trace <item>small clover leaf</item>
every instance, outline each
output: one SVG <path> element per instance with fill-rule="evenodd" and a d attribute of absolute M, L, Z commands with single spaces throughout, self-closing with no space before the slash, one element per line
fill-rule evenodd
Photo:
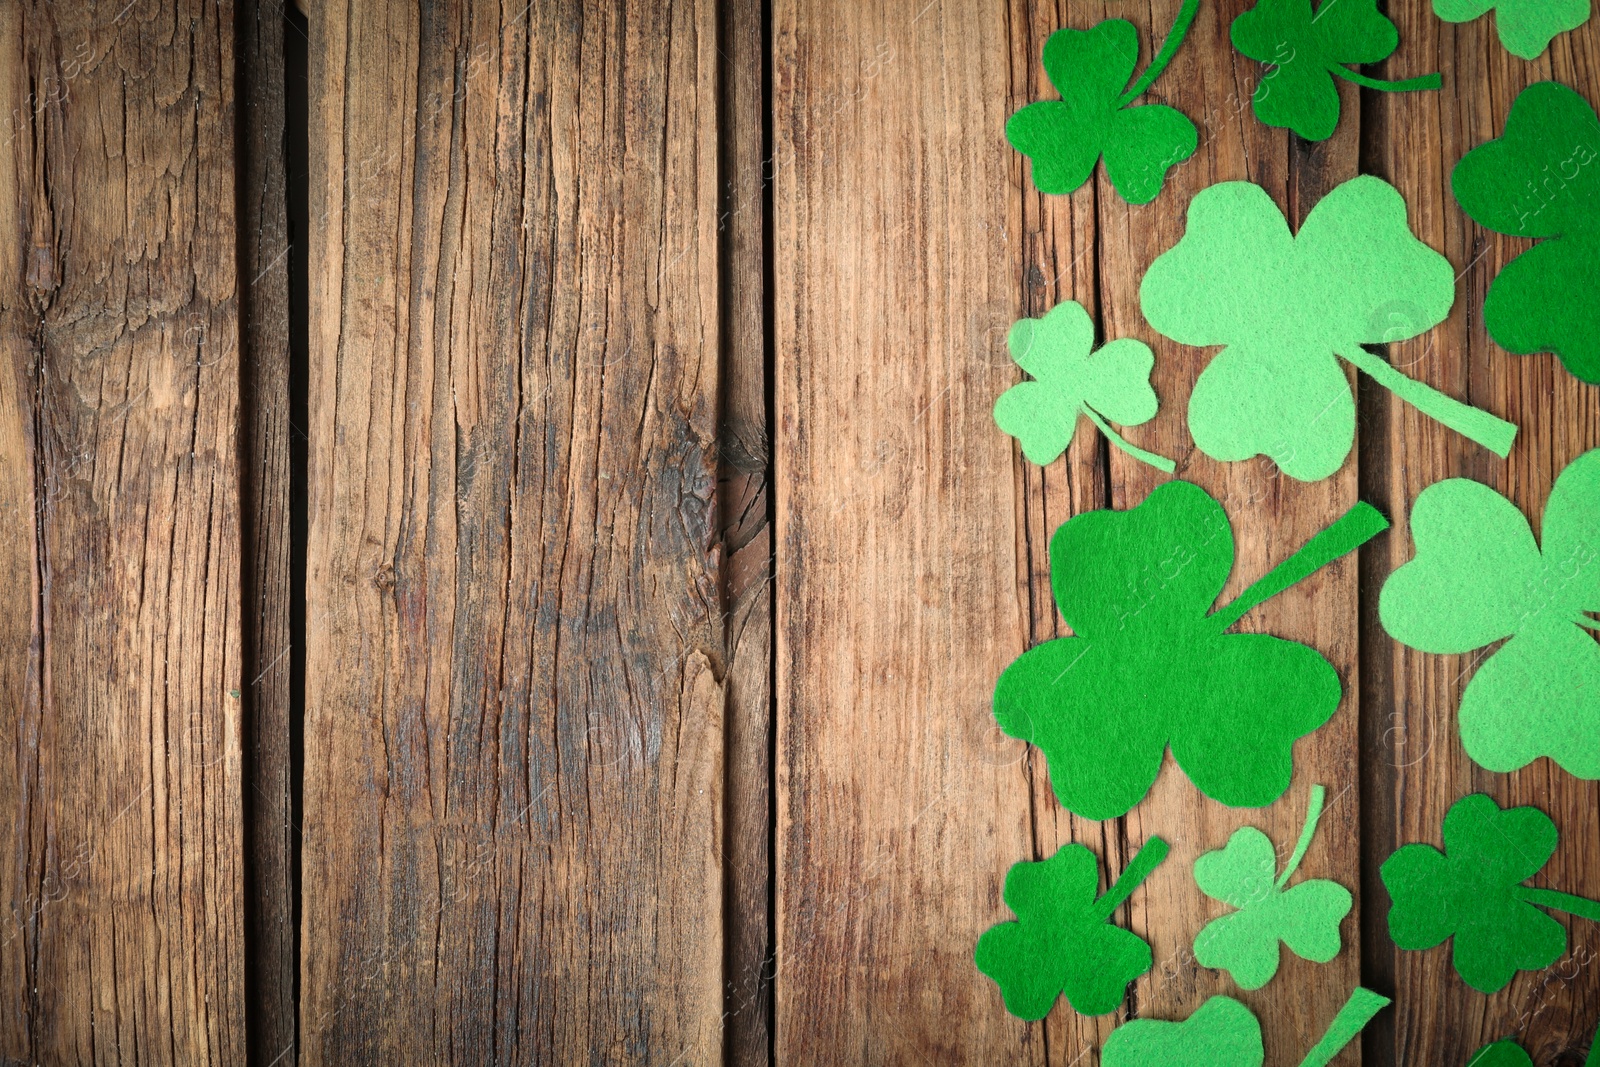
<path fill-rule="evenodd" d="M 1380 593 L 1379 614 L 1386 631 L 1402 643 L 1425 652 L 1459 655 L 1510 638 L 1477 669 L 1464 692 L 1459 715 L 1463 748 L 1476 763 L 1492 771 L 1509 773 L 1544 755 L 1580 779 L 1600 779 L 1600 648 L 1585 628 L 1600 628 L 1588 612 L 1600 611 L 1600 449 L 1575 458 L 1557 478 L 1545 507 L 1542 550 L 1525 518 L 1512 503 L 1485 485 L 1465 479 L 1449 479 L 1430 486 L 1417 497 L 1410 520 L 1417 555 L 1392 573 Z"/>
<path fill-rule="evenodd" d="M 1581 94 L 1557 82 L 1540 82 L 1526 88 L 1514 101 L 1502 136 L 1470 150 L 1452 171 L 1452 190 L 1460 205 L 1475 221 L 1491 230 L 1513 236 L 1547 238 L 1509 262 L 1491 284 L 1484 306 L 1484 324 L 1497 344 L 1515 354 L 1554 352 L 1572 374 L 1587 382 L 1600 385 L 1600 165 L 1600 119 Z"/>
<path fill-rule="evenodd" d="M 1101 1059 L 1102 1067 L 1260 1067 L 1265 1062 L 1261 1026 L 1252 1012 L 1243 1003 L 1226 996 L 1212 996 L 1184 1022 L 1136 1019 L 1115 1030 L 1105 1042 Z M 1320 1040 L 1301 1061 L 1300 1067 L 1324 1067 L 1349 1044 L 1379 1010 L 1390 1003 L 1389 999 L 1364 988 L 1355 989 Z"/>
<path fill-rule="evenodd" d="M 1490 797 L 1475 793 L 1456 802 L 1443 819 L 1444 851 L 1425 844 L 1409 844 L 1396 851 L 1383 864 L 1379 873 L 1393 900 L 1388 920 L 1391 937 L 1401 949 L 1430 949 L 1453 937 L 1452 957 L 1455 970 L 1471 987 L 1490 994 L 1504 987 L 1518 970 L 1537 970 L 1551 965 L 1567 947 L 1566 927 L 1538 908 L 1553 908 L 1591 919 L 1600 919 L 1600 904 L 1552 890 L 1525 887 L 1521 883 L 1538 873 L 1553 854 L 1558 842 L 1557 830 L 1547 815 L 1532 806 L 1502 810 Z"/>
<path fill-rule="evenodd" d="M 1515 1040 L 1506 1038 L 1480 1048 L 1469 1061 L 1466 1067 L 1534 1067 L 1533 1060 L 1528 1054 Z"/>
<path fill-rule="evenodd" d="M 1085 308 L 1069 300 L 1055 307 L 1041 319 L 1023 319 L 1013 326 L 1007 338 L 1013 360 L 1036 380 L 1015 385 L 999 397 L 994 408 L 994 420 L 1003 431 L 1017 438 L 1027 459 L 1042 466 L 1051 463 L 1068 448 L 1080 414 L 1088 417 L 1114 445 L 1138 459 L 1170 473 L 1174 462 L 1129 444 L 1107 424 L 1107 420 L 1131 426 L 1149 421 L 1158 412 L 1157 398 L 1148 381 L 1155 358 L 1147 345 L 1135 339 L 1116 340 L 1093 352 L 1094 326 Z"/>
<path fill-rule="evenodd" d="M 1472 21 L 1494 8 L 1496 28 L 1503 47 L 1520 58 L 1532 61 L 1542 54 L 1555 36 L 1577 28 L 1587 21 L 1591 13 L 1591 0 L 1433 0 L 1434 13 L 1442 20 L 1455 23 Z"/>
<path fill-rule="evenodd" d="M 1196 959 L 1202 966 L 1227 970 L 1242 989 L 1251 990 L 1267 985 L 1279 967 L 1279 941 L 1303 958 L 1322 963 L 1331 961 L 1342 948 L 1339 926 L 1352 907 L 1353 898 L 1346 888 L 1328 880 L 1309 880 L 1284 889 L 1304 856 L 1321 814 L 1326 791 L 1316 785 L 1300 840 L 1282 875 L 1276 877 L 1277 852 L 1268 837 L 1252 826 L 1237 829 L 1223 849 L 1201 855 L 1194 865 L 1195 880 L 1204 893 L 1239 910 L 1209 922 L 1194 939 Z"/>
<path fill-rule="evenodd" d="M 1258 119 L 1269 126 L 1289 128 L 1306 140 L 1321 141 L 1333 135 L 1341 111 L 1335 76 L 1369 88 L 1391 91 L 1439 89 L 1442 77 L 1437 73 L 1401 82 L 1388 82 L 1366 77 L 1348 69 L 1345 64 L 1377 63 L 1394 52 L 1400 40 L 1394 24 L 1377 9 L 1376 0 L 1323 0 L 1314 13 L 1311 0 L 1258 0 L 1254 7 L 1238 16 L 1231 25 L 1232 44 L 1241 54 L 1270 66 L 1251 98 Z"/>
<path fill-rule="evenodd" d="M 1365 347 L 1418 336 L 1445 319 L 1455 298 L 1455 273 L 1448 260 L 1415 238 L 1408 226 L 1404 199 L 1379 177 L 1361 176 L 1337 186 L 1314 207 L 1295 236 L 1267 191 L 1249 182 L 1225 182 L 1208 187 L 1191 201 L 1184 238 L 1154 261 L 1140 284 L 1141 307 L 1149 323 L 1164 336 L 1191 346 L 1226 346 L 1202 372 L 1191 395 L 1188 414 L 1191 433 L 1202 452 L 1225 462 L 1269 454 L 1287 475 L 1316 482 L 1340 469 L 1354 442 L 1355 404 L 1340 358 L 1361 369 L 1404 400 L 1502 456 L 1508 453 L 1517 428 L 1407 377 Z"/>
<path fill-rule="evenodd" d="M 1081 844 L 1065 844 L 1047 861 L 1016 863 L 1007 874 L 1003 898 L 1018 920 L 994 925 L 980 937 L 974 954 L 977 967 L 1000 985 L 1008 1012 L 1027 1020 L 1042 1019 L 1063 992 L 1076 1012 L 1087 1015 L 1107 1014 L 1121 1005 L 1127 984 L 1150 969 L 1153 960 L 1149 944 L 1131 932 L 1109 924 L 1113 912 L 1167 855 L 1168 847 L 1159 837 L 1148 840 L 1111 889 L 1097 900 L 1098 864 L 1092 852 Z"/>
<path fill-rule="evenodd" d="M 1126 511 L 1099 510 L 1074 517 L 1057 530 L 1049 546 L 1055 602 L 1077 636 L 1045 642 L 1021 655 L 1000 677 L 994 699 L 995 717 L 1005 733 L 1035 744 L 1046 756 L 1055 793 L 1067 809 L 1094 820 L 1122 816 L 1150 790 L 1168 746 L 1180 767 L 1205 794 L 1229 806 L 1260 807 L 1281 796 L 1291 780 L 1293 742 L 1325 723 L 1338 707 L 1341 691 L 1338 674 L 1318 652 L 1304 645 L 1263 634 L 1226 634 L 1245 612 L 1374 536 L 1388 523 L 1369 505 L 1359 504 L 1226 606 L 1207 614 L 1233 568 L 1233 541 L 1226 514 L 1214 498 L 1192 483 L 1173 481 L 1157 487 L 1142 504 Z"/>
<path fill-rule="evenodd" d="M 1006 134 L 1014 148 L 1032 160 L 1034 184 L 1045 194 L 1067 194 L 1087 182 L 1097 160 L 1104 156 L 1108 179 L 1125 200 L 1133 204 L 1148 203 L 1158 195 L 1170 168 L 1192 156 L 1198 144 L 1198 133 L 1193 123 L 1178 110 L 1158 104 L 1130 107 L 1164 69 L 1183 40 L 1198 7 L 1198 0 L 1186 0 L 1162 49 L 1141 78 L 1124 92 L 1136 66 L 1138 50 L 1137 31 L 1127 20 L 1108 19 L 1087 30 L 1061 29 L 1049 36 L 1042 54 L 1045 70 L 1062 99 L 1032 103 L 1017 111 L 1007 123 Z"/>

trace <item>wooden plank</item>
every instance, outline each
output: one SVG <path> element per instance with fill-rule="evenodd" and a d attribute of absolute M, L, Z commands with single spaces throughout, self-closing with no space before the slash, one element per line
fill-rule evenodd
<path fill-rule="evenodd" d="M 320 7 L 311 14 L 311 358 L 302 1037 L 307 1062 L 710 1063 L 721 1057 L 723 701 L 714 486 L 719 344 L 717 22 L 712 2 L 531 5 Z"/>
<path fill-rule="evenodd" d="M 1448 476 L 1480 479 L 1505 494 L 1531 516 L 1536 532 L 1550 485 L 1568 461 L 1600 444 L 1600 412 L 1596 389 L 1567 374 L 1555 356 L 1514 357 L 1488 340 L 1480 314 L 1490 281 L 1531 242 L 1499 236 L 1472 223 L 1449 193 L 1450 171 L 1465 152 L 1502 132 L 1511 103 L 1526 85 L 1551 78 L 1566 82 L 1600 105 L 1600 27 L 1594 22 L 1556 39 L 1544 57 L 1527 63 L 1504 52 L 1490 17 L 1457 26 L 1442 24 L 1423 9 L 1390 5 L 1401 30 L 1406 70 L 1443 69 L 1446 79 L 1442 93 L 1378 95 L 1370 104 L 1373 121 L 1369 168 L 1394 182 L 1413 204 L 1413 221 L 1424 240 L 1445 253 L 1461 272 L 1456 305 L 1449 321 L 1425 338 L 1392 347 L 1390 359 L 1434 384 L 1517 423 L 1521 429 L 1511 455 L 1504 461 L 1398 404 L 1376 398 L 1364 443 L 1366 495 L 1395 516 L 1397 527 L 1364 575 L 1366 690 L 1371 701 L 1364 742 L 1370 808 L 1365 863 L 1369 964 L 1396 992 L 1399 1011 L 1375 1033 L 1377 1063 L 1464 1063 L 1475 1049 L 1502 1036 L 1517 1036 L 1541 1064 L 1567 1049 L 1589 1047 L 1600 1010 L 1600 932 L 1582 920 L 1570 922 L 1569 952 L 1544 972 L 1520 974 L 1503 992 L 1487 998 L 1466 986 L 1453 971 L 1448 950 L 1398 952 L 1386 936 L 1387 895 L 1376 874 L 1379 865 L 1396 847 L 1416 839 L 1438 844 L 1441 820 L 1451 804 L 1470 792 L 1487 791 L 1503 804 L 1533 803 L 1550 813 L 1562 832 L 1562 846 L 1538 882 L 1593 896 L 1600 882 L 1600 785 L 1575 779 L 1545 759 L 1509 776 L 1477 769 L 1461 749 L 1456 714 L 1464 687 L 1489 650 L 1459 657 L 1414 652 L 1387 637 L 1375 615 L 1382 580 L 1413 553 L 1406 518 L 1420 490 Z"/>
<path fill-rule="evenodd" d="M 17 1063 L 241 1063 L 245 1052 L 240 785 L 240 624 L 237 425 L 239 372 L 235 218 L 232 6 L 178 0 L 164 5 L 9 3 L 0 8 L 0 189 L 0 449 L 0 569 L 14 594 L 0 611 L 0 687 L 6 768 L 0 776 L 8 924 L 0 945 L 0 1054 Z"/>

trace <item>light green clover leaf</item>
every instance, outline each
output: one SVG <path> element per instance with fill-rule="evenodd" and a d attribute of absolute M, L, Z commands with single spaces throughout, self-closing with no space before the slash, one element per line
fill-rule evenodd
<path fill-rule="evenodd" d="M 1261 1067 L 1265 1059 L 1260 1023 L 1245 1005 L 1226 996 L 1212 996 L 1184 1022 L 1138 1019 L 1126 1023 L 1107 1038 L 1101 1056 L 1102 1067 Z M 1355 989 L 1320 1040 L 1302 1060 L 1299 1067 L 1324 1067 L 1357 1036 L 1375 1014 L 1390 1003 L 1389 999 L 1364 988 Z"/>
<path fill-rule="evenodd" d="M 1014 362 L 1036 380 L 1015 385 L 1000 396 L 994 407 L 994 420 L 1003 431 L 1017 438 L 1027 459 L 1042 466 L 1055 461 L 1069 446 L 1080 414 L 1088 417 L 1114 445 L 1138 459 L 1169 473 L 1175 469 L 1173 461 L 1133 446 L 1108 425 L 1108 420 L 1127 426 L 1141 425 L 1155 416 L 1159 405 L 1149 380 L 1155 357 L 1147 345 L 1135 339 L 1119 339 L 1093 352 L 1094 325 L 1084 307 L 1069 300 L 1056 306 L 1041 319 L 1022 319 L 1008 333 L 1008 345 Z"/>
<path fill-rule="evenodd" d="M 1434 13 L 1444 21 L 1457 23 L 1473 20 L 1494 9 L 1496 27 L 1501 43 L 1509 52 L 1525 60 L 1533 60 L 1543 53 L 1555 36 L 1577 28 L 1587 21 L 1591 13 L 1591 0 L 1433 0 Z"/>

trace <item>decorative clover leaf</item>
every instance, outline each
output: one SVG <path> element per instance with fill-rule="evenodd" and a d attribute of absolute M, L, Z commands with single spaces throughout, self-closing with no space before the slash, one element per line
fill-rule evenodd
<path fill-rule="evenodd" d="M 1555 36 L 1579 27 L 1590 18 L 1591 8 L 1590 0 L 1433 0 L 1434 13 L 1444 21 L 1459 23 L 1474 20 L 1493 8 L 1500 41 L 1509 52 L 1525 60 L 1533 60 L 1543 53 Z"/>
<path fill-rule="evenodd" d="M 1231 25 L 1232 44 L 1241 54 L 1270 66 L 1253 95 L 1253 107 L 1258 119 L 1269 126 L 1289 128 L 1306 140 L 1321 141 L 1333 135 L 1341 111 L 1335 76 L 1364 87 L 1388 91 L 1439 89 L 1442 77 L 1437 73 L 1399 82 L 1372 79 L 1348 69 L 1344 64 L 1379 63 L 1395 51 L 1400 40 L 1395 25 L 1377 9 L 1376 0 L 1322 0 L 1315 14 L 1310 0 L 1258 0 L 1254 7 L 1238 16 Z"/>
<path fill-rule="evenodd" d="M 1169 473 L 1175 469 L 1173 461 L 1130 445 L 1107 424 L 1107 419 L 1126 425 L 1139 425 L 1153 418 L 1159 406 L 1149 380 L 1155 357 L 1147 345 L 1133 338 L 1114 341 L 1093 352 L 1094 325 L 1084 307 L 1069 300 L 1055 307 L 1041 319 L 1026 318 L 1013 325 L 1007 341 L 1014 362 L 1036 380 L 1010 387 L 996 402 L 993 415 L 1001 430 L 1017 438 L 1027 459 L 1042 466 L 1055 461 L 1070 444 L 1079 415 L 1086 415 L 1113 444 L 1138 459 Z"/>
<path fill-rule="evenodd" d="M 1542 552 L 1526 519 L 1514 505 L 1485 485 L 1465 479 L 1449 479 L 1430 486 L 1418 496 L 1410 520 L 1417 556 L 1390 575 L 1379 597 L 1380 620 L 1391 635 L 1410 647 L 1430 653 L 1464 653 L 1510 638 L 1481 665 L 1465 689 L 1460 710 L 1461 741 L 1470 758 L 1488 770 L 1507 773 L 1546 755 L 1578 778 L 1600 779 L 1600 645 L 1583 628 L 1600 628 L 1586 612 L 1600 611 L 1600 449 L 1574 459 L 1557 477 L 1544 510 Z"/>
<path fill-rule="evenodd" d="M 1124 1024 L 1109 1036 L 1102 1051 L 1101 1067 L 1261 1067 L 1265 1059 L 1260 1023 L 1245 1005 L 1227 996 L 1212 996 L 1184 1023 L 1137 1019 Z M 1357 1036 L 1376 1013 L 1390 1003 L 1389 999 L 1364 988 L 1356 988 L 1317 1045 L 1301 1061 L 1300 1067 L 1324 1067 Z"/>
<path fill-rule="evenodd" d="M 1538 909 L 1542 906 L 1600 920 L 1600 904 L 1553 890 L 1526 887 L 1519 884 L 1538 873 L 1556 849 L 1559 834 L 1549 817 L 1532 806 L 1503 810 L 1487 795 L 1475 794 L 1456 801 L 1443 820 L 1444 852 L 1425 844 L 1407 844 L 1390 856 L 1379 872 L 1393 900 L 1388 920 L 1392 940 L 1403 949 L 1430 949 L 1453 937 L 1452 961 L 1458 974 L 1471 986 L 1485 993 L 1495 993 L 1509 982 L 1517 970 L 1537 970 L 1551 965 L 1566 948 L 1567 937 L 1564 925 Z"/>
<path fill-rule="evenodd" d="M 1198 131 L 1186 115 L 1166 105 L 1127 106 L 1148 89 L 1177 51 L 1198 8 L 1198 0 L 1186 0 L 1159 54 L 1135 84 L 1123 91 L 1132 76 L 1138 53 L 1137 32 L 1130 22 L 1119 19 L 1106 20 L 1087 30 L 1060 29 L 1051 35 L 1043 48 L 1043 65 L 1062 100 L 1031 103 L 1015 113 L 1007 123 L 1007 137 L 1016 150 L 1032 158 L 1034 185 L 1049 195 L 1070 193 L 1088 181 L 1097 160 L 1104 155 L 1107 177 L 1127 203 L 1146 204 L 1158 195 L 1170 168 L 1192 156 L 1198 144 Z"/>
<path fill-rule="evenodd" d="M 1310 807 L 1297 845 L 1281 876 L 1275 878 L 1277 855 L 1271 840 L 1257 828 L 1243 827 L 1234 832 L 1225 848 L 1201 855 L 1194 865 L 1195 880 L 1204 893 L 1238 910 L 1207 923 L 1194 940 L 1196 959 L 1204 967 L 1227 970 L 1242 989 L 1255 990 L 1267 984 L 1278 970 L 1280 940 L 1300 957 L 1320 963 L 1330 962 L 1341 949 L 1340 923 L 1353 907 L 1350 891 L 1329 880 L 1308 880 L 1286 890 L 1285 886 L 1304 858 L 1323 808 L 1325 789 L 1319 785 L 1313 788 Z"/>
<path fill-rule="evenodd" d="M 1465 1067 L 1534 1067 L 1532 1058 L 1514 1039 L 1506 1038 L 1480 1048 Z M 1600 1067 L 1600 1034 L 1596 1034 L 1585 1062 L 1586 1067 Z"/>
<path fill-rule="evenodd" d="M 1472 149 L 1456 166 L 1451 176 L 1454 195 L 1468 215 L 1490 230 L 1516 236 L 1547 238 L 1509 262 L 1491 284 L 1484 306 L 1484 321 L 1489 334 L 1500 346 L 1515 354 L 1555 352 L 1569 371 L 1584 381 L 1600 384 L 1600 165 L 1600 119 L 1581 95 L 1559 82 L 1541 82 L 1528 87 L 1513 101 L 1503 136 Z"/>
<path fill-rule="evenodd" d="M 994 925 L 979 938 L 974 956 L 978 969 L 999 983 L 1008 1012 L 1027 1020 L 1043 1019 L 1062 992 L 1076 1011 L 1086 1015 L 1106 1014 L 1121 1006 L 1126 985 L 1149 970 L 1153 960 L 1149 944 L 1131 932 L 1109 924 L 1112 913 L 1168 854 L 1168 846 L 1160 838 L 1149 839 L 1108 892 L 1097 900 L 1098 864 L 1092 851 L 1079 844 L 1065 844 L 1048 861 L 1015 863 L 1006 876 L 1003 898 L 1019 920 Z"/>
<path fill-rule="evenodd" d="M 1226 462 L 1268 453 L 1287 475 L 1305 481 L 1317 481 L 1339 470 L 1354 441 L 1355 406 L 1340 356 L 1425 413 L 1505 457 L 1517 428 L 1412 380 L 1363 347 L 1417 336 L 1445 319 L 1454 300 L 1455 272 L 1447 260 L 1411 235 L 1401 194 L 1379 178 L 1363 175 L 1337 186 L 1315 206 L 1295 236 L 1266 190 L 1245 181 L 1215 184 L 1193 198 L 1183 239 L 1154 262 L 1140 284 L 1142 310 L 1153 328 L 1175 341 L 1196 346 L 1227 345 L 1198 378 L 1189 404 L 1189 428 L 1200 450 Z"/>
<path fill-rule="evenodd" d="M 1342 694 L 1338 674 L 1318 652 L 1304 645 L 1263 634 L 1226 634 L 1247 611 L 1387 528 L 1387 521 L 1369 505 L 1359 504 L 1226 606 L 1207 616 L 1233 566 L 1233 540 L 1223 508 L 1199 486 L 1177 480 L 1157 487 L 1142 504 L 1126 511 L 1099 510 L 1075 516 L 1057 530 L 1049 546 L 1054 600 L 1077 636 L 1049 641 L 1026 652 L 1009 666 L 997 683 L 994 706 L 997 722 L 1007 734 L 1033 743 L 1046 755 L 1055 792 L 1064 807 L 1089 819 L 1120 817 L 1144 796 L 1154 782 L 1168 744 L 1179 766 L 1206 795 L 1231 806 L 1260 807 L 1281 796 L 1291 779 L 1293 743 L 1328 720 Z"/>

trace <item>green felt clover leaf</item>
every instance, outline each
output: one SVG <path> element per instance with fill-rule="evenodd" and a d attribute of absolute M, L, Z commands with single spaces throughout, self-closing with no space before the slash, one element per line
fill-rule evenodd
<path fill-rule="evenodd" d="M 1231 25 L 1232 44 L 1242 54 L 1269 66 L 1251 99 L 1258 119 L 1269 126 L 1289 128 L 1306 140 L 1323 141 L 1333 134 L 1341 112 L 1335 76 L 1364 87 L 1388 91 L 1439 89 L 1442 77 L 1437 73 L 1396 83 L 1373 79 L 1346 68 L 1346 64 L 1378 63 L 1395 51 L 1400 40 L 1395 25 L 1377 9 L 1376 0 L 1323 0 L 1314 13 L 1311 0 L 1258 0 L 1254 7 L 1238 16 Z"/>
<path fill-rule="evenodd" d="M 1109 924 L 1113 912 L 1166 856 L 1169 848 L 1160 838 L 1151 838 L 1107 893 L 1097 898 L 1098 864 L 1092 851 L 1079 844 L 1065 844 L 1047 861 L 1016 863 L 1007 874 L 1003 896 L 1018 921 L 995 924 L 980 937 L 974 954 L 978 969 L 999 983 L 1008 1012 L 1027 1020 L 1042 1019 L 1063 992 L 1074 1010 L 1086 1015 L 1106 1014 L 1121 1006 L 1126 985 L 1149 970 L 1153 960 L 1149 944 L 1131 932 Z"/>
<path fill-rule="evenodd" d="M 1495 343 L 1515 354 L 1555 352 L 1569 371 L 1586 382 L 1600 384 L 1600 119 L 1582 96 L 1559 82 L 1540 82 L 1526 88 L 1513 103 L 1502 137 L 1473 148 L 1452 170 L 1453 194 L 1469 216 L 1490 230 L 1518 237 L 1547 238 L 1508 263 L 1491 284 L 1484 306 L 1484 323 Z"/>
<path fill-rule="evenodd" d="M 1411 379 L 1362 346 L 1417 337 L 1445 319 L 1454 300 L 1456 274 L 1446 259 L 1412 236 L 1402 195 L 1378 177 L 1360 176 L 1337 186 L 1314 207 L 1295 236 L 1267 191 L 1249 182 L 1225 182 L 1208 187 L 1191 201 L 1184 238 L 1154 261 L 1140 285 L 1142 311 L 1154 329 L 1177 342 L 1198 346 L 1227 345 L 1203 371 L 1190 397 L 1189 427 L 1199 449 L 1223 462 L 1269 454 L 1287 475 L 1316 482 L 1340 469 L 1354 442 L 1355 405 L 1341 357 L 1420 410 L 1505 457 L 1517 428 Z"/>
<path fill-rule="evenodd" d="M 1433 0 L 1434 13 L 1442 20 L 1455 23 L 1472 21 L 1494 8 L 1496 27 L 1501 43 L 1509 52 L 1525 60 L 1533 60 L 1543 53 L 1555 36 L 1577 28 L 1587 21 L 1591 13 L 1591 0 Z"/>
<path fill-rule="evenodd" d="M 1226 996 L 1212 996 L 1184 1022 L 1135 1019 L 1118 1028 L 1106 1039 L 1101 1058 L 1102 1067 L 1261 1067 L 1265 1059 L 1260 1023 L 1246 1005 Z M 1375 1014 L 1391 1001 L 1365 988 L 1356 988 L 1317 1045 L 1301 1060 L 1300 1067 L 1324 1067 L 1358 1035 Z"/>
<path fill-rule="evenodd" d="M 1553 890 L 1526 887 L 1520 884 L 1538 873 L 1553 853 L 1558 841 L 1557 829 L 1547 815 L 1532 806 L 1503 810 L 1488 796 L 1476 793 L 1456 801 L 1443 820 L 1444 851 L 1425 844 L 1406 844 L 1383 863 L 1379 873 L 1393 900 L 1388 921 L 1392 940 L 1403 949 L 1430 949 L 1453 937 L 1452 960 L 1457 972 L 1467 984 L 1485 993 L 1495 993 L 1509 982 L 1517 970 L 1537 970 L 1551 965 L 1567 947 L 1566 928 L 1538 907 L 1546 907 L 1600 920 L 1600 904 Z"/>
<path fill-rule="evenodd" d="M 1480 1048 L 1467 1063 L 1466 1067 L 1534 1067 L 1532 1058 L 1514 1039 L 1506 1038 Z M 1600 1067 L 1600 1034 L 1596 1034 L 1585 1062 L 1586 1067 Z"/>
<path fill-rule="evenodd" d="M 1198 133 L 1193 123 L 1179 111 L 1159 103 L 1130 108 L 1130 103 L 1145 92 L 1176 53 L 1198 8 L 1198 0 L 1186 0 L 1159 54 L 1135 84 L 1128 88 L 1138 57 L 1137 32 L 1131 23 L 1120 19 L 1105 20 L 1088 30 L 1061 29 L 1051 35 L 1043 48 L 1043 65 L 1061 100 L 1031 103 L 1014 114 L 1006 125 L 1007 138 L 1016 150 L 1032 158 L 1034 185 L 1047 194 L 1070 194 L 1088 180 L 1098 159 L 1104 156 L 1108 178 L 1125 201 L 1134 204 L 1148 203 L 1158 195 L 1170 168 L 1192 156 L 1198 144 Z"/>
<path fill-rule="evenodd" d="M 1015 385 L 1000 396 L 994 407 L 994 420 L 1003 431 L 1017 438 L 1027 459 L 1042 466 L 1051 463 L 1068 448 L 1080 415 L 1086 415 L 1114 445 L 1138 459 L 1169 473 L 1175 469 L 1173 461 L 1131 445 L 1109 426 L 1107 420 L 1131 426 L 1149 421 L 1158 412 L 1157 398 L 1148 381 L 1155 358 L 1147 345 L 1135 339 L 1116 340 L 1093 352 L 1094 325 L 1084 307 L 1069 300 L 1055 307 L 1041 319 L 1022 319 L 1008 333 L 1008 345 L 1014 362 L 1036 380 Z"/>
<path fill-rule="evenodd" d="M 1380 594 L 1379 611 L 1384 628 L 1400 642 L 1426 653 L 1466 653 L 1508 638 L 1477 670 L 1463 694 L 1459 716 L 1463 747 L 1473 760 L 1488 770 L 1509 773 L 1545 755 L 1578 778 L 1600 779 L 1600 647 L 1586 630 L 1600 627 L 1586 612 L 1600 611 L 1600 449 L 1575 458 L 1557 477 L 1544 510 L 1542 550 L 1522 512 L 1494 490 L 1468 479 L 1449 479 L 1430 486 L 1417 497 L 1410 520 L 1417 555 L 1390 575 Z"/>
<path fill-rule="evenodd" d="M 1279 941 L 1303 958 L 1321 963 L 1330 962 L 1341 950 L 1340 924 L 1352 908 L 1353 898 L 1347 889 L 1329 880 L 1309 880 L 1284 889 L 1304 857 L 1323 807 L 1325 789 L 1314 786 L 1310 808 L 1295 850 L 1281 875 L 1276 875 L 1277 853 L 1268 836 L 1250 826 L 1237 829 L 1223 849 L 1201 855 L 1193 866 L 1196 882 L 1206 895 L 1238 909 L 1207 924 L 1194 939 L 1196 959 L 1204 967 L 1227 970 L 1242 989 L 1255 990 L 1267 984 L 1279 969 Z"/>
<path fill-rule="evenodd" d="M 1176 480 L 1157 487 L 1142 504 L 1125 511 L 1101 510 L 1075 516 L 1057 530 L 1049 546 L 1054 600 L 1077 636 L 1044 642 L 1013 661 L 998 681 L 994 703 L 996 719 L 1007 734 L 1033 743 L 1044 753 L 1060 803 L 1081 816 L 1096 820 L 1121 816 L 1143 797 L 1154 782 L 1167 747 L 1190 779 L 1208 796 L 1232 807 L 1260 807 L 1280 797 L 1291 779 L 1293 742 L 1325 723 L 1338 706 L 1342 689 L 1337 672 L 1318 652 L 1304 645 L 1263 634 L 1226 634 L 1246 611 L 1360 545 L 1388 525 L 1375 509 L 1360 503 L 1226 606 L 1208 615 L 1234 564 L 1233 538 L 1222 506 L 1197 485 Z"/>

